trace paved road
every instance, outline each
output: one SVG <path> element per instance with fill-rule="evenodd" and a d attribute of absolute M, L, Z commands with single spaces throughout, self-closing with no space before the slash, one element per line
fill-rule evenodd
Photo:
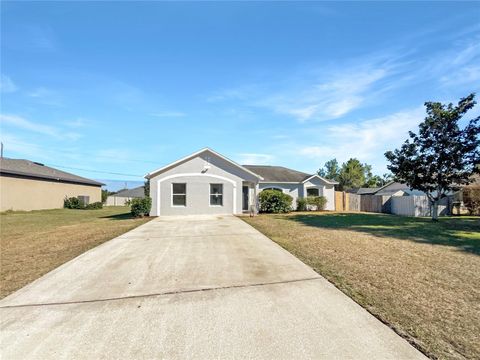
<path fill-rule="evenodd" d="M 236 358 L 279 359 L 323 358 L 328 359 L 422 359 L 423 355 L 303 263 L 238 218 L 227 216 L 205 217 L 186 217 L 158 218 L 81 255 L 6 298 L 0 302 L 1 359 L 98 359 L 105 358 L 231 359 Z"/>

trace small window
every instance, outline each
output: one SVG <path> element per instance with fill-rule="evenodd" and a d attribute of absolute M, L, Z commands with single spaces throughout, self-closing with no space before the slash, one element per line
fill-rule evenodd
<path fill-rule="evenodd" d="M 280 189 L 278 188 L 265 188 L 263 189 L 262 190 L 262 191 L 267 190 L 272 190 L 280 192 L 284 192 Z"/>
<path fill-rule="evenodd" d="M 210 184 L 210 205 L 215 206 L 223 206 L 223 184 Z"/>
<path fill-rule="evenodd" d="M 307 196 L 311 196 L 318 197 L 319 195 L 319 190 L 316 188 L 311 188 L 307 189 Z"/>
<path fill-rule="evenodd" d="M 173 183 L 172 186 L 172 205 L 175 206 L 186 206 L 186 184 L 184 183 Z"/>

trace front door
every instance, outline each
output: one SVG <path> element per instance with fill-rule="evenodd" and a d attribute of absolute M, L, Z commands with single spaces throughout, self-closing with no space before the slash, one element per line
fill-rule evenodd
<path fill-rule="evenodd" d="M 242 208 L 244 211 L 248 211 L 249 205 L 249 188 L 248 186 L 244 186 L 242 187 L 243 197 L 243 204 Z"/>

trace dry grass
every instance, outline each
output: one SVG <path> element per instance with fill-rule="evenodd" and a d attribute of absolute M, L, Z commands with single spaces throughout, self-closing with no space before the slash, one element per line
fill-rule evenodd
<path fill-rule="evenodd" d="M 297 213 L 286 215 L 263 215 L 245 220 L 323 275 L 340 289 L 432 358 L 462 359 L 467 358 L 480 358 L 480 221 L 479 217 L 443 218 L 436 224 L 428 219 L 410 218 L 389 215 L 358 213 Z"/>
<path fill-rule="evenodd" d="M 96 246 L 148 221 L 148 218 L 140 219 L 131 218 L 128 207 L 108 207 L 100 210 L 77 210 L 61 209 L 24 212 L 8 212 L 0 214 L 0 273 L 1 285 L 0 298 L 4 297 L 71 259 Z"/>

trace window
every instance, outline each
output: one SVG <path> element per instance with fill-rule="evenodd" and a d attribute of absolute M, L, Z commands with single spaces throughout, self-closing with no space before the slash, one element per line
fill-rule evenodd
<path fill-rule="evenodd" d="M 175 206 L 186 206 L 186 184 L 184 183 L 173 183 L 172 186 L 172 205 Z"/>
<path fill-rule="evenodd" d="M 313 196 L 318 197 L 319 195 L 319 190 L 316 188 L 308 188 L 307 191 L 307 196 Z"/>
<path fill-rule="evenodd" d="M 213 206 L 223 206 L 223 184 L 210 184 L 210 205 Z"/>
<path fill-rule="evenodd" d="M 281 189 L 277 188 L 269 187 L 271 188 L 266 188 L 262 189 L 262 191 L 267 190 L 272 190 L 276 191 L 283 192 Z"/>

